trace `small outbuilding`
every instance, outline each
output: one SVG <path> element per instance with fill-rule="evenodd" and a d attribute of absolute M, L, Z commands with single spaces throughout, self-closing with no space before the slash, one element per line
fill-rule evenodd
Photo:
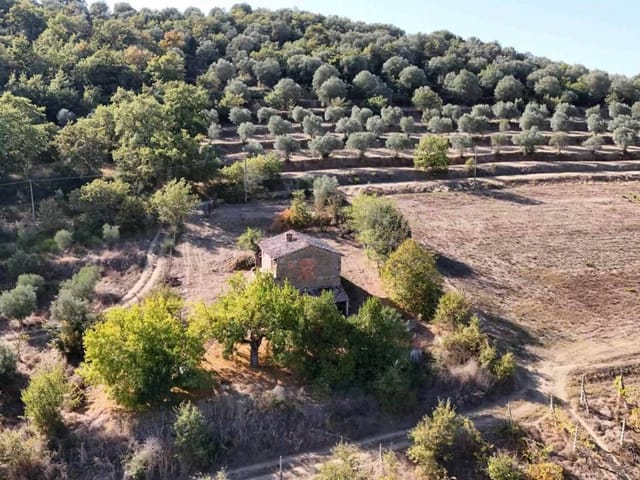
<path fill-rule="evenodd" d="M 342 286 L 341 277 L 341 264 L 342 254 L 320 239 L 292 230 L 290 230 L 282 234 L 262 240 L 259 244 L 261 251 L 261 270 L 271 272 L 276 280 L 280 282 L 287 281 L 302 292 L 313 295 L 319 295 L 322 291 L 329 290 L 333 292 L 337 304 L 348 314 L 348 298 Z"/>

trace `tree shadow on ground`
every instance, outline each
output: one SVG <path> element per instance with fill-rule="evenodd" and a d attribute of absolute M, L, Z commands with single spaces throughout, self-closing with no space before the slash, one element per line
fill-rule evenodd
<path fill-rule="evenodd" d="M 436 258 L 436 265 L 439 272 L 445 277 L 460 278 L 465 278 L 473 275 L 474 271 L 468 264 L 448 256 L 439 253 Z"/>
<path fill-rule="evenodd" d="M 531 353 L 529 347 L 542 345 L 538 338 L 534 337 L 532 333 L 524 327 L 502 316 L 488 312 L 483 311 L 479 314 L 483 320 L 483 328 L 489 335 L 497 340 L 499 345 L 508 345 L 518 357 L 529 362 L 540 360 L 536 356 Z"/>
<path fill-rule="evenodd" d="M 541 205 L 543 202 L 508 191 L 492 189 L 481 189 L 477 190 L 470 190 L 469 193 L 473 195 L 513 203 L 520 205 Z"/>

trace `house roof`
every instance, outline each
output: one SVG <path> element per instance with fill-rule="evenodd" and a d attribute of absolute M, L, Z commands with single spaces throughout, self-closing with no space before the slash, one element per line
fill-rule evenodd
<path fill-rule="evenodd" d="M 277 259 L 312 246 L 338 255 L 342 254 L 331 247 L 323 241 L 317 238 L 291 230 L 290 230 L 279 235 L 264 239 L 258 243 L 261 250 L 272 258 Z"/>

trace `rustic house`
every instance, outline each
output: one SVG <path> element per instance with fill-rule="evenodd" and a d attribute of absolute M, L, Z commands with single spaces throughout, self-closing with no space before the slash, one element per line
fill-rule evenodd
<path fill-rule="evenodd" d="M 332 248 L 320 239 L 291 230 L 290 230 L 282 234 L 262 240 L 259 244 L 261 251 L 261 269 L 272 273 L 277 281 L 284 282 L 285 280 L 301 291 L 313 295 L 318 295 L 325 290 L 332 290 L 337 304 L 348 314 L 348 298 L 342 286 L 341 277 L 341 253 Z"/>

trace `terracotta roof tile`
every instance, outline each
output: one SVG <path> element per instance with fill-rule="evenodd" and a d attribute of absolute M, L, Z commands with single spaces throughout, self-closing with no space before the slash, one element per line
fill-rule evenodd
<path fill-rule="evenodd" d="M 341 253 L 332 248 L 322 240 L 293 230 L 290 230 L 279 235 L 264 239 L 259 242 L 260 249 L 272 258 L 277 259 L 287 255 L 301 250 L 310 246 L 316 247 L 341 256 Z"/>

